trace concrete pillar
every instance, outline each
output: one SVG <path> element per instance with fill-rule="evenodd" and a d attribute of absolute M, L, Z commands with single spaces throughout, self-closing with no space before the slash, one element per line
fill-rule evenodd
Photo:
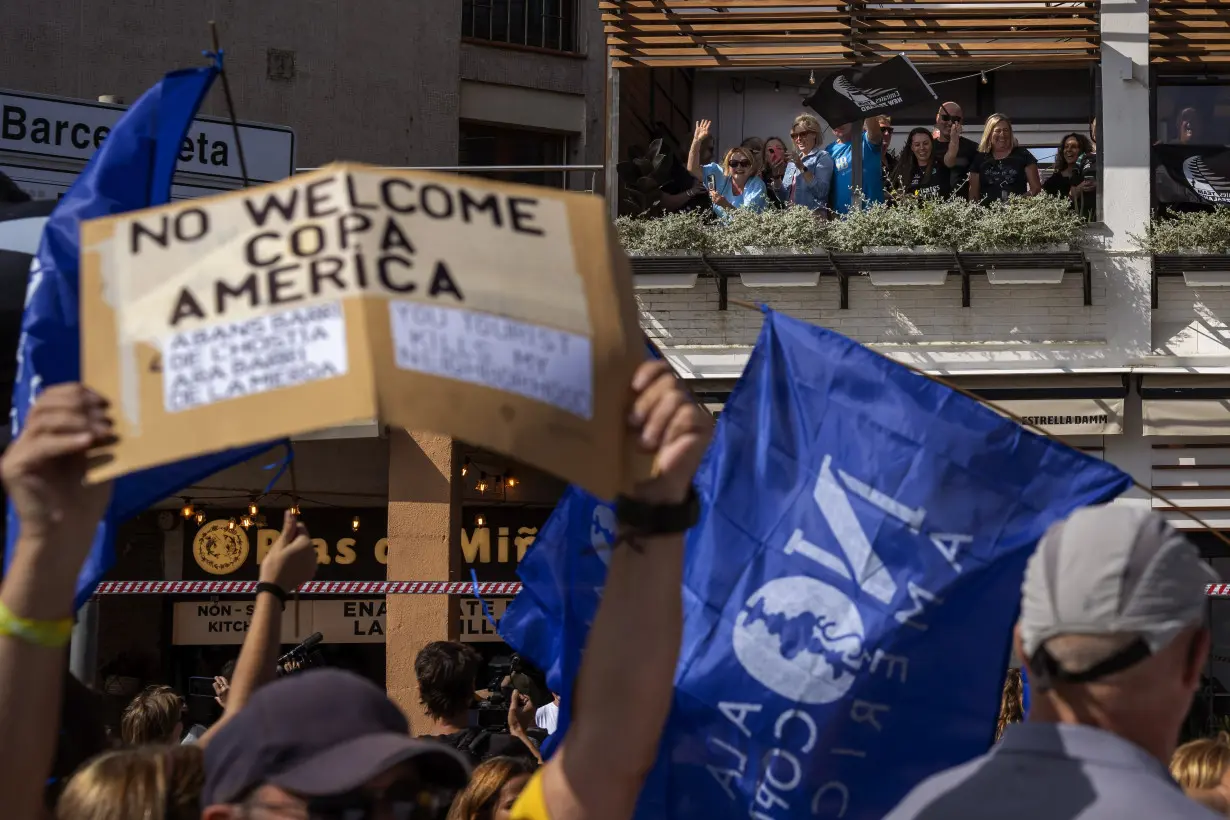
<path fill-rule="evenodd" d="M 1152 441 L 1143 435 L 1142 401 L 1133 384 L 1125 400 L 1122 434 L 1104 436 L 1103 458 L 1121 469 L 1146 486 L 1152 486 Z M 1117 499 L 1116 503 L 1147 507 L 1152 507 L 1152 497 L 1139 487 L 1133 486 Z"/>
<path fill-rule="evenodd" d="M 1109 347 L 1129 363 L 1149 354 L 1152 347 L 1150 297 L 1151 261 L 1136 249 L 1129 235 L 1143 235 L 1149 220 L 1151 179 L 1149 56 L 1149 0 L 1103 0 L 1100 13 L 1102 98 L 1099 126 L 1099 162 L 1102 170 L 1100 193 L 1105 229 L 1103 251 L 1092 256 L 1095 276 L 1103 276 L 1106 283 Z"/>
<path fill-rule="evenodd" d="M 389 442 L 388 580 L 448 581 L 452 579 L 452 535 L 457 532 L 460 518 L 460 487 L 454 487 L 455 453 L 454 443 L 447 436 L 391 430 Z M 450 595 L 394 595 L 387 598 L 386 687 L 389 695 L 409 717 L 413 733 L 420 734 L 426 730 L 426 718 L 420 705 L 414 670 L 414 659 L 421 647 L 435 640 L 448 640 L 457 628 L 452 614 L 457 608 Z"/>

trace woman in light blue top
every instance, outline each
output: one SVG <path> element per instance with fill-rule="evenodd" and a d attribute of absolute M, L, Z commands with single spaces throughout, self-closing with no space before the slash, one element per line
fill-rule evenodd
<path fill-rule="evenodd" d="M 697 123 L 688 158 L 688 169 L 696 178 L 703 180 L 709 192 L 714 212 L 721 218 L 726 218 L 729 212 L 737 208 L 748 208 L 759 211 L 764 209 L 768 204 L 765 185 L 759 174 L 760 169 L 755 156 L 741 146 L 728 151 L 722 164 L 709 163 L 702 166 L 700 159 L 701 146 L 710 133 L 712 123 L 708 120 L 702 120 Z"/>
<path fill-rule="evenodd" d="M 810 114 L 801 114 L 795 120 L 790 131 L 795 150 L 790 152 L 789 160 L 782 179 L 775 183 L 775 191 L 781 201 L 787 205 L 800 205 L 815 211 L 827 207 L 834 166 L 832 157 L 820 149 L 819 140 L 821 128 L 818 119 Z"/>

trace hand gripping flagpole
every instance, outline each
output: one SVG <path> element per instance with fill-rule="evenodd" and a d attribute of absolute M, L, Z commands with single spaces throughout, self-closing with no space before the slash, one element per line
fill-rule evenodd
<path fill-rule="evenodd" d="M 1037 424 L 1022 417 L 1004 407 L 977 395 L 939 376 L 927 372 L 911 364 L 894 359 L 868 347 L 867 349 L 911 371 L 981 403 L 1008 418 L 1048 439 L 1071 449 L 1077 449 L 1067 442 L 1046 430 Z M 1211 527 L 1196 515 L 1177 505 L 1167 497 L 1142 483 L 1133 476 L 1129 475 L 1132 484 L 1150 496 L 1166 504 L 1170 511 L 1177 512 L 1194 522 L 1230 547 L 1230 538 L 1218 530 Z M 768 307 L 743 300 L 735 299 L 728 299 L 728 303 L 742 308 L 764 312 Z"/>

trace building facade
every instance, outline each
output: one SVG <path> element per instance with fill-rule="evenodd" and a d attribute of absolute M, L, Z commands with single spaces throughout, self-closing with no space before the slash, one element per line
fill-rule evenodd
<path fill-rule="evenodd" d="M 339 0 L 195 4 L 172 0 L 156 7 L 51 1 L 10 12 L 0 33 L 0 78 L 12 89 L 86 99 L 112 93 L 131 100 L 171 66 L 194 64 L 207 41 L 206 19 L 219 20 L 239 118 L 293 127 L 299 168 L 345 159 L 397 166 L 607 164 L 606 181 L 614 180 L 614 160 L 640 155 L 657 138 L 685 149 L 694 119 L 713 119 L 720 150 L 751 136 L 784 136 L 816 74 L 907 52 L 940 93 L 966 108 L 968 135 L 996 110 L 1014 116 L 1022 142 L 1040 153 L 1097 118 L 1101 211 L 1082 248 L 1055 279 L 997 285 L 984 272 L 952 271 L 927 286 L 880 287 L 859 269 L 793 271 L 790 285 L 762 260 L 755 268 L 738 259 L 635 263 L 642 326 L 695 391 L 717 411 L 746 362 L 760 326 L 760 313 L 737 308 L 736 301 L 761 302 L 795 317 L 838 330 L 885 354 L 1008 406 L 1083 450 L 1121 466 L 1141 483 L 1125 500 L 1155 507 L 1196 537 L 1220 570 L 1230 576 L 1230 551 L 1183 512 L 1223 531 L 1230 521 L 1230 278 L 1207 275 L 1215 263 L 1189 257 L 1153 258 L 1137 245 L 1156 208 L 1153 143 L 1171 141 L 1184 110 L 1200 109 L 1209 144 L 1230 144 L 1226 22 L 1213 4 L 1113 0 L 1060 7 L 1041 2 L 989 6 L 977 3 L 913 6 L 739 6 L 737 0 L 671 6 L 670 0 L 487 0 L 343 3 Z M 178 514 L 185 502 L 175 498 L 134 526 L 116 580 L 162 580 L 252 575 L 267 525 L 244 528 L 248 554 L 225 574 L 194 566 L 197 532 L 242 514 L 252 494 L 270 521 L 287 503 L 300 502 L 310 528 L 317 513 L 322 578 L 465 582 L 506 580 L 562 489 L 556 481 L 444 437 L 370 426 L 297 443 L 298 468 L 264 495 L 276 453 L 214 477 L 189 490 L 188 502 L 208 513 L 199 524 Z M 304 600 L 293 640 L 318 623 L 357 646 L 352 663 L 384 678 L 390 694 L 415 717 L 414 655 L 430 639 L 473 639 L 494 656 L 489 623 L 469 596 L 394 595 L 385 602 Z M 198 596 L 102 596 L 100 665 L 175 645 L 139 672 L 187 685 L 232 650 L 244 603 Z M 515 178 L 585 188 L 604 186 L 535 170 Z M 898 133 L 933 120 L 926 107 L 895 113 Z M 1215 643 L 1230 647 L 1230 613 L 1215 612 Z M 224 118 L 226 106 L 216 88 L 204 113 Z M 1214 659 L 1216 676 L 1230 683 L 1230 665 Z"/>

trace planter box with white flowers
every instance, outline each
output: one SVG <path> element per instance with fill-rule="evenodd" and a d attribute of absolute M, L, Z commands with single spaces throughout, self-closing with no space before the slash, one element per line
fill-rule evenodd
<path fill-rule="evenodd" d="M 1046 196 L 1013 199 L 985 207 L 960 199 L 911 199 L 893 206 L 877 205 L 824 223 L 803 207 L 757 212 L 739 209 L 718 220 L 706 212 L 671 214 L 655 219 L 618 219 L 621 242 L 631 256 L 714 255 L 730 270 L 731 257 L 750 256 L 746 271 L 738 271 L 744 284 L 753 287 L 813 286 L 819 282 L 821 264 L 808 271 L 809 261 L 790 262 L 791 256 L 824 254 L 830 252 L 863 258 L 848 265 L 866 274 L 875 286 L 941 285 L 958 265 L 957 254 L 978 254 L 986 258 L 973 262 L 995 284 L 1058 283 L 1065 270 L 1058 260 L 1053 268 L 1037 256 L 1070 252 L 1083 238 L 1084 222 L 1065 200 Z M 772 258 L 782 258 L 782 270 L 774 270 Z M 638 274 L 638 287 L 649 287 Z"/>
<path fill-rule="evenodd" d="M 1188 287 L 1230 287 L 1230 212 L 1229 207 L 1217 207 L 1210 211 L 1161 214 L 1151 222 L 1145 235 L 1132 237 L 1144 251 L 1159 257 L 1184 257 L 1182 275 Z"/>

